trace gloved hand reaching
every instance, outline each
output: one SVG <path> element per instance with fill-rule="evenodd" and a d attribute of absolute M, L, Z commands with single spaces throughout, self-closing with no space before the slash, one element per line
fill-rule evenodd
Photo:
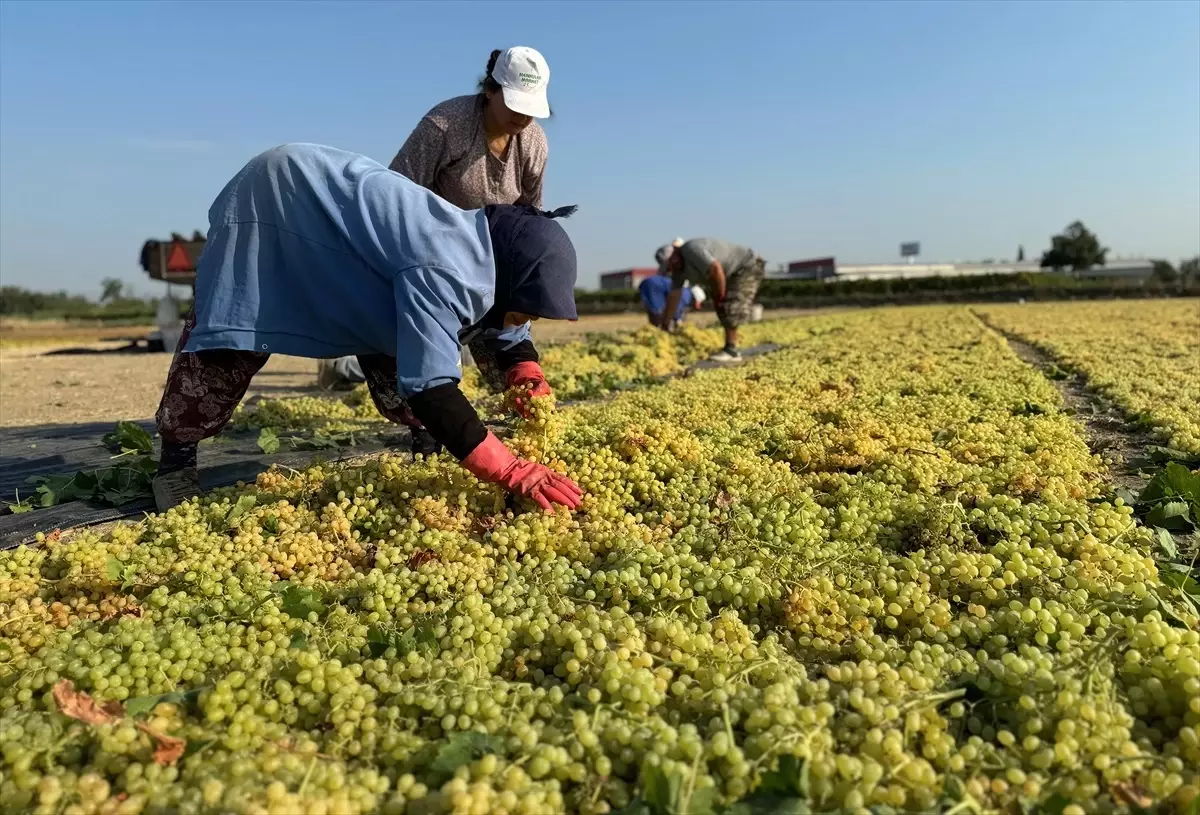
<path fill-rule="evenodd" d="M 532 397 L 550 395 L 552 392 L 538 363 L 531 361 L 525 361 L 516 364 L 506 372 L 506 383 L 509 388 L 532 385 L 527 396 Z M 524 397 L 517 396 L 514 401 L 519 412 L 526 418 L 530 418 L 530 411 Z"/>
<path fill-rule="evenodd" d="M 532 500 L 545 510 L 550 510 L 554 504 L 560 504 L 575 510 L 579 505 L 583 491 L 570 479 L 539 463 L 518 458 L 512 454 L 494 434 L 489 431 L 486 437 L 461 463 L 470 472 L 481 480 L 502 485 L 505 489 Z"/>

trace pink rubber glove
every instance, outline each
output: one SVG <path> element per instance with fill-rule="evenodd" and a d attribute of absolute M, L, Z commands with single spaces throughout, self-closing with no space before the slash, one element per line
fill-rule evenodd
<path fill-rule="evenodd" d="M 551 510 L 553 504 L 560 504 L 574 510 L 578 507 L 583 492 L 572 480 L 555 472 L 542 464 L 518 458 L 512 454 L 494 434 L 489 431 L 486 437 L 461 463 L 470 472 L 481 480 L 502 485 L 505 489 L 532 500 L 545 510 Z"/>
<path fill-rule="evenodd" d="M 506 383 L 509 388 L 532 384 L 533 388 L 529 394 L 530 397 L 549 395 L 552 391 L 545 379 L 544 373 L 537 362 L 527 361 L 518 363 L 508 370 L 506 374 Z M 524 417 L 529 418 L 530 413 L 524 402 L 524 398 L 518 397 L 514 400 L 518 410 Z"/>

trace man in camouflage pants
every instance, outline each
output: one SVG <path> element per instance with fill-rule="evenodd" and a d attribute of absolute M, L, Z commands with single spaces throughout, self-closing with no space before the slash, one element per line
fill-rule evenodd
<path fill-rule="evenodd" d="M 667 261 L 667 268 L 672 276 L 672 287 L 664 314 L 673 315 L 682 295 L 682 289 L 686 280 L 708 280 L 718 318 L 725 331 L 725 347 L 710 358 L 715 362 L 738 363 L 743 359 L 737 349 L 738 327 L 749 320 L 755 296 L 765 274 L 765 261 L 751 249 L 717 239 L 699 238 L 686 241 L 671 254 Z"/>

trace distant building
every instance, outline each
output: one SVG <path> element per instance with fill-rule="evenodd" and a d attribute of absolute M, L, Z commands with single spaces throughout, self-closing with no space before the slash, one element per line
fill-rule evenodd
<path fill-rule="evenodd" d="M 641 282 L 656 275 L 658 271 L 657 267 L 638 267 L 600 274 L 600 290 L 630 290 L 637 289 Z"/>
<path fill-rule="evenodd" d="M 814 280 L 835 277 L 838 271 L 835 258 L 829 257 L 790 262 L 787 266 L 786 270 L 779 276 L 791 279 Z"/>
<path fill-rule="evenodd" d="M 774 279 L 789 279 L 804 280 L 821 279 L 829 281 L 856 280 L 892 280 L 934 277 L 955 277 L 999 274 L 1044 273 L 1052 270 L 1041 268 L 1038 261 L 982 263 L 909 263 L 834 265 L 832 275 L 822 273 L 824 259 L 793 262 L 783 272 L 768 276 Z M 1153 273 L 1153 262 L 1145 259 L 1110 260 L 1105 266 L 1075 273 L 1063 272 L 1086 278 L 1149 278 Z"/>

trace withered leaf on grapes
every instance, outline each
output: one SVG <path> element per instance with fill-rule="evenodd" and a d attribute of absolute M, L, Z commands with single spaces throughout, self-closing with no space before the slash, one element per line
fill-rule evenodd
<path fill-rule="evenodd" d="M 53 688 L 53 697 L 61 713 L 69 717 L 91 725 L 111 724 L 120 720 L 124 714 L 123 706 L 119 702 L 111 700 L 99 705 L 87 692 L 76 691 L 73 682 L 67 679 L 60 679 Z"/>
<path fill-rule="evenodd" d="M 186 740 L 161 734 L 144 724 L 137 723 L 138 729 L 153 739 L 156 743 L 152 758 L 158 764 L 164 766 L 170 766 L 174 764 L 184 755 L 187 744 Z"/>

